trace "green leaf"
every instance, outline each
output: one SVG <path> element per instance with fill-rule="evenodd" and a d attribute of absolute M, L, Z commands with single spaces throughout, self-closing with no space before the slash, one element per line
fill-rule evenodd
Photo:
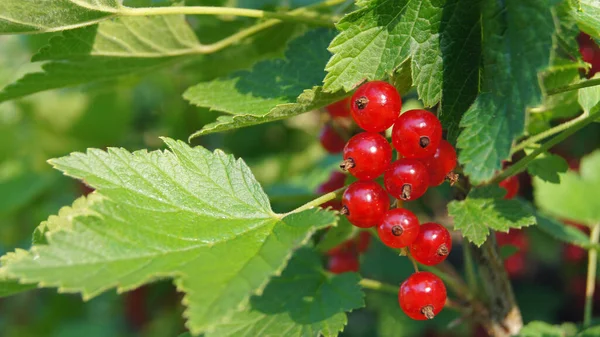
<path fill-rule="evenodd" d="M 575 325 L 571 323 L 565 323 L 561 325 L 552 325 L 545 322 L 537 321 L 533 321 L 524 326 L 519 333 L 518 337 L 566 337 L 573 336 L 577 333 L 577 329 Z"/>
<path fill-rule="evenodd" d="M 572 12 L 577 22 L 580 29 L 589 35 L 597 39 L 600 39 L 600 3 L 596 0 L 578 0 L 573 2 L 573 8 Z"/>
<path fill-rule="evenodd" d="M 389 75 L 411 57 L 412 80 L 425 106 L 432 106 L 442 100 L 443 120 L 448 123 L 453 133 L 460 117 L 477 95 L 479 56 L 480 50 L 479 1 L 459 0 L 438 1 L 434 0 L 403 0 L 399 1 L 381 0 L 361 1 L 362 8 L 344 17 L 337 26 L 341 32 L 330 44 L 329 49 L 334 55 L 325 68 L 328 72 L 324 80 L 324 91 L 333 92 L 341 90 L 349 91 L 364 81 L 383 78 Z"/>
<path fill-rule="evenodd" d="M 355 273 L 345 273 L 337 275 L 330 275 L 325 272 L 319 255 L 309 249 L 300 249 L 293 257 L 281 276 L 272 279 L 261 296 L 252 297 L 250 308 L 233 316 L 230 322 L 219 327 L 213 333 L 208 333 L 206 337 L 245 336 L 271 336 L 330 337 L 337 336 L 347 323 L 347 318 L 345 313 L 364 306 L 363 293 L 359 285 L 360 277 Z"/>
<path fill-rule="evenodd" d="M 586 329 L 577 334 L 576 337 L 596 337 L 600 336 L 600 326 L 595 326 Z"/>
<path fill-rule="evenodd" d="M 54 0 L 50 1 L 28 0 L 3 0 L 0 4 L 0 34 L 38 33 L 65 30 L 94 24 L 95 23 L 116 16 L 125 9 L 119 0 Z"/>
<path fill-rule="evenodd" d="M 582 88 L 578 90 L 578 101 L 582 109 L 587 113 L 594 113 L 600 109 L 600 86 L 596 85 L 597 86 L 586 87 L 588 88 Z M 600 74 L 593 77 L 596 79 L 600 79 Z"/>
<path fill-rule="evenodd" d="M 0 298 L 5 297 L 11 296 L 21 292 L 22 292 L 37 288 L 35 285 L 27 284 L 21 284 L 17 281 L 13 279 L 10 279 L 2 269 L 0 269 Z"/>
<path fill-rule="evenodd" d="M 454 218 L 454 229 L 462 231 L 463 236 L 476 245 L 481 246 L 485 241 L 489 233 L 490 229 L 503 232 L 507 232 L 512 228 L 520 228 L 537 223 L 535 219 L 521 201 L 517 200 L 506 200 L 502 198 L 506 192 L 505 190 L 496 186 L 486 186 L 471 190 L 466 199 L 461 201 L 453 201 L 448 204 L 448 214 Z"/>
<path fill-rule="evenodd" d="M 538 71 L 547 66 L 550 60 L 550 53 L 553 43 L 554 24 L 550 6 L 546 0 L 533 0 L 529 1 L 511 0 L 504 1 L 484 0 L 482 3 L 483 65 L 482 92 L 460 122 L 460 126 L 464 128 L 457 141 L 457 146 L 461 149 L 459 159 L 464 166 L 464 171 L 475 185 L 490 180 L 501 167 L 501 162 L 509 157 L 513 140 L 524 132 L 526 108 L 535 106 L 541 103 L 541 92 L 538 82 Z"/>
<path fill-rule="evenodd" d="M 27 172 L 21 172 L 17 175 L 9 178 L 0 182 L 0 195 L 11 197 L 0 198 L 0 214 L 7 214 L 22 207 L 44 191 L 56 180 L 55 174 Z"/>
<path fill-rule="evenodd" d="M 357 227 L 352 225 L 347 219 L 347 217 L 341 217 L 336 226 L 329 228 L 320 241 L 316 247 L 320 252 L 326 252 L 335 247 L 356 236 L 359 231 Z"/>
<path fill-rule="evenodd" d="M 325 47 L 333 36 L 333 32 L 325 29 L 317 29 L 309 32 L 291 42 L 285 54 L 285 58 L 259 62 L 249 71 L 238 72 L 229 77 L 199 84 L 188 89 L 183 98 L 198 106 L 220 111 L 233 115 L 220 117 L 216 122 L 208 125 L 191 136 L 191 138 L 210 133 L 223 131 L 283 119 L 325 106 L 343 97 L 345 93 L 331 94 L 323 93 L 320 87 L 316 87 L 321 81 L 324 66 L 330 56 Z"/>
<path fill-rule="evenodd" d="M 568 171 L 569 166 L 565 159 L 557 155 L 545 153 L 539 156 L 529 164 L 527 168 L 529 175 L 535 176 L 544 181 L 557 184 L 560 183 L 560 178 L 559 173 L 564 173 Z"/>
<path fill-rule="evenodd" d="M 194 33 L 186 22 L 184 16 L 159 16 L 157 17 L 136 17 L 117 19 L 100 23 L 100 24 L 65 32 L 60 36 L 51 39 L 50 44 L 33 57 L 32 61 L 50 61 L 42 66 L 43 72 L 31 73 L 0 91 L 0 102 L 47 90 L 78 85 L 91 82 L 104 81 L 127 75 L 147 72 L 183 61 L 193 56 L 204 52 Z"/>
<path fill-rule="evenodd" d="M 512 256 L 518 252 L 519 252 L 519 248 L 516 246 L 510 244 L 506 244 L 499 247 L 499 251 L 500 257 L 504 260 L 505 260 Z"/>
<path fill-rule="evenodd" d="M 110 288 L 123 292 L 162 278 L 172 278 L 178 289 L 185 294 L 187 326 L 195 334 L 211 330 L 248 306 L 251 295 L 261 292 L 271 276 L 282 270 L 294 249 L 307 241 L 315 230 L 337 222 L 334 213 L 316 209 L 285 215 L 273 214 L 266 196 L 245 163 L 219 151 L 211 152 L 201 147 L 191 148 L 185 143 L 164 139 L 171 151 L 141 151 L 130 153 L 123 149 L 111 148 L 106 152 L 90 148 L 86 154 L 74 153 L 67 157 L 51 160 L 53 165 L 68 175 L 82 179 L 104 196 L 86 198 L 86 206 L 81 199 L 70 210 L 63 210 L 57 219 L 49 219 L 48 224 L 56 224 L 56 229 L 46 233 L 47 245 L 36 245 L 28 252 L 18 250 L 4 258 L 2 270 L 9 276 L 22 282 L 58 287 L 61 292 L 80 292 L 86 300 Z"/>
<path fill-rule="evenodd" d="M 600 151 L 596 151 L 581 160 L 580 174 L 570 171 L 560 174 L 561 180 L 561 184 L 554 184 L 545 182 L 538 178 L 534 178 L 533 184 L 535 200 L 538 207 L 555 216 L 560 218 L 573 220 L 579 222 L 589 225 L 593 225 L 600 222 L 600 208 L 597 207 L 597 202 L 600 198 Z"/>

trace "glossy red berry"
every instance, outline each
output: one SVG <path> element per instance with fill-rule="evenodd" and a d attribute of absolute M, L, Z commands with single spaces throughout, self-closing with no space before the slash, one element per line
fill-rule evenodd
<path fill-rule="evenodd" d="M 382 221 L 377 228 L 380 239 L 386 245 L 393 248 L 401 248 L 406 247 L 413 243 L 419 233 L 419 223 L 418 219 L 411 211 L 401 208 L 398 208 L 387 211 Z"/>
<path fill-rule="evenodd" d="M 351 99 L 351 114 L 355 122 L 363 129 L 370 132 L 382 132 L 392 126 L 397 119 L 400 113 L 402 104 L 400 96 L 394 86 L 386 82 L 380 81 L 372 81 L 364 84 L 357 89 Z"/>
<path fill-rule="evenodd" d="M 345 183 L 346 178 L 346 174 L 337 171 L 333 171 L 330 175 L 327 181 L 318 186 L 316 190 L 317 194 L 325 194 L 336 190 L 343 187 Z"/>
<path fill-rule="evenodd" d="M 395 124 L 392 133 L 392 142 L 395 149 L 403 156 L 407 158 L 424 158 L 433 156 L 442 139 L 442 126 L 438 118 L 432 113 L 428 111 L 418 109 L 407 111 L 400 115 Z"/>
<path fill-rule="evenodd" d="M 420 320 L 433 319 L 444 307 L 447 297 L 446 287 L 441 279 L 432 273 L 428 272 L 416 272 L 404 281 L 400 287 L 398 297 L 400 306 L 406 315 L 415 320 Z"/>
<path fill-rule="evenodd" d="M 396 198 L 407 201 L 414 200 L 422 196 L 426 191 L 429 185 L 429 175 L 425 166 L 423 163 L 416 159 L 406 158 L 401 158 L 390 165 L 384 174 L 384 184 L 387 191 Z"/>
<path fill-rule="evenodd" d="M 349 252 L 345 252 L 339 254 L 333 255 L 329 257 L 328 266 L 329 271 L 333 273 L 338 274 L 348 272 L 359 272 L 359 263 L 357 255 L 353 253 Z"/>
<path fill-rule="evenodd" d="M 389 197 L 383 188 L 373 181 L 358 181 L 351 184 L 346 190 L 343 195 L 342 200 L 343 207 L 341 212 L 347 215 L 349 222 L 358 227 L 365 228 L 376 226 L 382 220 L 385 213 L 389 208 Z"/>
<path fill-rule="evenodd" d="M 345 141 L 342 137 L 330 124 L 326 124 L 322 129 L 319 138 L 321 144 L 324 149 L 328 152 L 332 154 L 339 153 L 343 151 L 345 145 Z"/>
<path fill-rule="evenodd" d="M 437 186 L 443 183 L 449 173 L 456 167 L 457 161 L 457 155 L 453 146 L 445 140 L 441 140 L 441 141 L 433 156 L 421 160 L 426 167 L 429 175 L 429 186 Z"/>
<path fill-rule="evenodd" d="M 339 118 L 350 117 L 350 105 L 351 97 L 347 97 L 335 103 L 334 103 L 327 106 L 326 109 L 329 114 L 332 118 Z"/>
<path fill-rule="evenodd" d="M 519 181 L 517 176 L 512 176 L 504 180 L 499 183 L 499 186 L 503 188 L 507 191 L 504 197 L 504 199 L 510 199 L 514 198 L 517 194 L 520 186 Z"/>
<path fill-rule="evenodd" d="M 343 170 L 347 171 L 359 180 L 369 180 L 374 179 L 381 175 L 386 170 L 390 163 L 392 158 L 392 150 L 390 145 L 386 139 L 380 134 L 372 132 L 363 132 L 352 137 L 345 146 L 343 153 L 344 162 L 340 166 Z"/>
<path fill-rule="evenodd" d="M 415 260 L 425 265 L 432 266 L 438 264 L 446 259 L 452 248 L 452 240 L 449 231 L 442 225 L 435 223 L 426 223 L 421 225 L 419 233 L 417 237 L 410 247 L 410 253 Z"/>

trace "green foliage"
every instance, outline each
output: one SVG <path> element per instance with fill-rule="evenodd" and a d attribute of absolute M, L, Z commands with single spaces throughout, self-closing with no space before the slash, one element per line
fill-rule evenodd
<path fill-rule="evenodd" d="M 580 29 L 590 35 L 596 38 L 600 38 L 600 3 L 595 0 L 569 0 L 572 5 L 572 13 L 577 22 Z"/>
<path fill-rule="evenodd" d="M 525 112 L 528 107 L 533 107 L 541 102 L 541 92 L 538 82 L 538 72 L 549 65 L 554 28 L 553 16 L 546 0 L 519 1 L 511 0 L 502 2 L 488 0 L 482 2 L 483 59 L 482 80 L 482 91 L 461 121 L 461 125 L 464 129 L 458 139 L 457 146 L 461 149 L 459 159 L 464 166 L 464 170 L 474 184 L 490 180 L 496 171 L 500 169 L 502 160 L 508 159 L 513 140 L 523 134 L 525 123 Z"/>
<path fill-rule="evenodd" d="M 63 210 L 58 219 L 50 219 L 49 224 L 57 224 L 54 232 L 51 225 L 46 235 L 48 245 L 35 245 L 30 252 L 18 250 L 3 260 L 3 272 L 24 282 L 59 287 L 62 291 L 79 292 L 87 299 L 116 286 L 120 292 L 135 288 L 142 284 L 164 277 L 174 278 L 178 289 L 187 293 L 184 301 L 187 306 L 188 327 L 195 333 L 213 330 L 217 325 L 227 322 L 234 312 L 248 305 L 249 297 L 263 289 L 269 278 L 284 266 L 293 248 L 305 242 L 314 230 L 336 222 L 331 212 L 312 210 L 285 216 L 274 214 L 270 209 L 267 198 L 245 164 L 218 151 L 213 153 L 201 148 L 191 148 L 181 142 L 165 139 L 171 151 L 130 153 L 121 149 L 111 149 L 107 152 L 92 149 L 86 154 L 77 153 L 52 161 L 53 165 L 67 174 L 84 180 L 107 198 L 88 198 L 85 206 L 75 204 L 71 210 Z"/>
<path fill-rule="evenodd" d="M 535 224 L 536 220 L 524 206 L 522 202 L 518 200 L 507 200 L 503 199 L 505 190 L 495 186 L 487 186 L 485 187 L 473 189 L 464 201 L 453 201 L 448 204 L 448 213 L 454 220 L 454 228 L 461 231 L 463 236 L 468 240 L 478 246 L 481 246 L 485 241 L 489 233 L 490 229 L 504 232 L 508 232 L 510 228 L 520 228 Z"/>
<path fill-rule="evenodd" d="M 597 151 L 581 160 L 580 174 L 572 171 L 560 174 L 561 184 L 556 184 L 545 182 L 538 178 L 534 178 L 534 191 L 536 204 L 542 209 L 553 215 L 564 219 L 568 219 L 590 225 L 596 224 L 600 222 L 600 210 L 597 206 L 600 190 L 600 151 Z"/>
<path fill-rule="evenodd" d="M 234 315 L 229 323 L 218 328 L 214 332 L 208 333 L 206 337 L 215 337 L 236 336 L 240 334 L 251 336 L 266 335 L 289 335 L 306 337 L 337 336 L 347 323 L 346 312 L 364 306 L 363 293 L 358 283 L 360 279 L 357 273 L 346 273 L 338 275 L 329 275 L 323 269 L 319 255 L 309 249 L 300 249 L 293 257 L 281 276 L 272 279 L 261 296 L 252 297 L 250 308 Z"/>
<path fill-rule="evenodd" d="M 351 224 L 346 217 L 341 217 L 336 226 L 329 229 L 327 231 L 323 236 L 316 247 L 320 251 L 324 253 L 348 240 L 354 237 L 359 233 L 359 229 Z"/>
<path fill-rule="evenodd" d="M 19 174 L 0 181 L 0 195 L 7 196 L 11 196 L 9 197 L 0 199 L 0 215 L 9 213 L 25 205 L 51 185 L 55 180 L 56 177 L 52 174 L 38 174 L 31 172 L 20 172 Z"/>
<path fill-rule="evenodd" d="M 600 86 L 590 86 L 592 87 L 583 88 L 578 90 L 578 101 L 582 109 L 587 113 L 594 113 L 600 109 Z M 600 79 L 600 75 L 597 75 L 593 78 Z"/>
<path fill-rule="evenodd" d="M 565 159 L 557 155 L 553 155 L 545 153 L 539 156 L 529 164 L 527 168 L 529 175 L 535 176 L 544 181 L 557 184 L 560 183 L 560 178 L 559 173 L 563 173 L 567 171 L 569 167 Z"/>
<path fill-rule="evenodd" d="M 543 322 L 537 321 L 533 321 L 524 326 L 520 333 L 517 337 L 564 337 L 575 336 L 577 332 L 577 328 L 573 324 L 567 323 L 560 325 L 553 325 Z"/>
<path fill-rule="evenodd" d="M 316 87 L 320 82 L 323 75 L 323 67 L 329 56 L 325 48 L 333 35 L 329 30 L 322 29 L 312 31 L 291 42 L 286 52 L 284 59 L 279 59 L 264 61 L 255 65 L 252 70 L 239 72 L 226 79 L 217 79 L 213 81 L 199 84 L 188 89 L 183 96 L 193 104 L 224 112 L 232 115 L 220 117 L 215 123 L 207 125 L 201 130 L 193 134 L 191 138 L 215 132 L 220 132 L 242 127 L 264 123 L 287 118 L 325 106 L 341 98 L 341 95 L 323 93 L 320 87 Z M 307 44 L 311 44 L 311 49 L 306 48 Z"/>

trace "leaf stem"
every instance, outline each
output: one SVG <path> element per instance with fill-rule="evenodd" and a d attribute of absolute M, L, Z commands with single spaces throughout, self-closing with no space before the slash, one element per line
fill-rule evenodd
<path fill-rule="evenodd" d="M 588 265 L 586 287 L 586 296 L 585 303 L 583 324 L 584 328 L 589 327 L 591 323 L 592 312 L 593 306 L 593 300 L 595 288 L 595 284 L 597 264 L 597 259 L 598 253 L 596 249 L 591 249 L 588 253 Z M 600 222 L 592 227 L 590 238 L 591 244 L 594 245 L 598 244 L 600 236 Z"/>
<path fill-rule="evenodd" d="M 565 92 L 593 86 L 600 85 L 600 78 L 597 78 L 593 79 L 582 81 L 565 86 L 551 89 L 547 90 L 546 95 L 553 95 Z"/>
<path fill-rule="evenodd" d="M 330 18 L 318 17 L 315 15 L 307 15 L 310 13 L 304 13 L 303 15 L 286 13 L 271 12 L 262 10 L 230 7 L 202 6 L 175 6 L 171 7 L 154 7 L 132 8 L 124 8 L 119 14 L 123 16 L 146 16 L 169 15 L 223 15 L 249 17 L 263 19 L 274 19 L 282 21 L 302 23 L 320 26 L 330 27 L 334 27 L 334 23 Z"/>
<path fill-rule="evenodd" d="M 515 174 L 517 174 L 526 169 L 530 162 L 534 160 L 539 155 L 567 138 L 573 134 L 594 121 L 597 117 L 600 111 L 593 114 L 587 115 L 583 118 L 578 120 L 574 123 L 569 125 L 564 131 L 548 141 L 528 155 L 503 171 L 488 183 L 494 185 Z"/>
<path fill-rule="evenodd" d="M 572 126 L 576 124 L 580 121 L 584 119 L 588 116 L 585 112 L 579 116 L 573 119 L 549 129 L 536 135 L 532 136 L 516 145 L 511 151 L 511 155 L 526 148 L 533 146 L 540 141 L 553 135 L 561 132 L 568 129 Z"/>
<path fill-rule="evenodd" d="M 469 242 L 463 239 L 463 253 L 467 285 L 470 290 L 470 294 L 475 297 L 478 292 L 478 285 L 473 258 Z"/>
<path fill-rule="evenodd" d="M 397 295 L 399 290 L 399 287 L 384 283 L 381 282 L 376 280 L 364 278 L 362 278 L 359 283 L 363 288 L 379 291 L 385 292 Z"/>
<path fill-rule="evenodd" d="M 346 186 L 341 188 L 323 195 L 289 212 L 282 215 L 284 217 L 290 214 L 297 213 L 313 208 L 332 200 L 336 198 L 342 192 L 348 187 Z"/>

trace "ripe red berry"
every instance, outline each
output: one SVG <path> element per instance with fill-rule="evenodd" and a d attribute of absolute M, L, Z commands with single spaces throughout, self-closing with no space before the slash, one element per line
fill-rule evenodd
<path fill-rule="evenodd" d="M 343 153 L 344 162 L 340 166 L 343 170 L 348 171 L 355 177 L 360 180 L 369 180 L 374 179 L 381 175 L 390 164 L 392 156 L 392 150 L 390 145 L 382 135 L 372 132 L 363 132 L 352 137 L 345 146 Z"/>
<path fill-rule="evenodd" d="M 325 194 L 336 190 L 343 187 L 345 183 L 346 178 L 346 174 L 337 171 L 333 171 L 330 175 L 327 181 L 318 186 L 316 190 L 317 194 Z"/>
<path fill-rule="evenodd" d="M 330 124 L 326 124 L 322 129 L 319 138 L 321 144 L 324 149 L 328 152 L 332 154 L 340 153 L 344 149 L 345 141 L 342 137 Z"/>
<path fill-rule="evenodd" d="M 441 140 L 439 146 L 432 157 L 425 158 L 421 160 L 426 167 L 429 175 L 429 186 L 437 186 L 443 183 L 447 175 L 456 167 L 457 161 L 457 157 L 455 149 L 450 143 L 445 140 Z"/>
<path fill-rule="evenodd" d="M 351 239 L 346 241 L 345 241 L 333 248 L 328 251 L 327 250 L 327 254 L 331 256 L 336 255 L 348 253 L 356 253 L 356 251 L 355 242 Z"/>
<path fill-rule="evenodd" d="M 446 259 L 452 248 L 452 240 L 449 231 L 442 225 L 435 223 L 426 223 L 421 225 L 419 233 L 417 237 L 410 247 L 410 252 L 414 259 L 422 264 L 431 266 L 438 264 Z"/>
<path fill-rule="evenodd" d="M 392 126 L 397 119 L 400 113 L 402 104 L 400 96 L 394 86 L 386 82 L 380 81 L 373 81 L 366 83 L 359 87 L 352 97 L 351 102 L 351 114 L 356 123 L 363 129 L 370 132 L 382 132 Z"/>
<path fill-rule="evenodd" d="M 341 213 L 347 215 L 349 222 L 358 227 L 365 228 L 376 226 L 382 220 L 385 213 L 389 208 L 389 197 L 383 188 L 373 181 L 358 181 L 351 184 L 346 190 L 343 195 L 342 200 L 343 207 Z"/>
<path fill-rule="evenodd" d="M 332 118 L 337 118 L 350 117 L 350 103 L 351 97 L 347 97 L 343 99 L 327 106 L 326 109 L 329 114 Z"/>
<path fill-rule="evenodd" d="M 348 272 L 359 272 L 359 263 L 357 255 L 353 253 L 349 252 L 345 252 L 339 254 L 333 255 L 329 257 L 328 266 L 329 271 L 333 273 L 338 274 Z"/>
<path fill-rule="evenodd" d="M 377 227 L 379 236 L 382 242 L 386 245 L 393 248 L 401 248 L 406 247 L 413 243 L 419 233 L 419 223 L 418 219 L 411 211 L 401 208 L 398 208 L 387 211 L 382 221 Z"/>
<path fill-rule="evenodd" d="M 429 175 L 425 166 L 423 163 L 416 159 L 406 158 L 401 158 L 390 165 L 384 174 L 384 184 L 387 191 L 396 198 L 407 201 L 414 200 L 422 196 L 426 191 L 429 185 Z"/>
<path fill-rule="evenodd" d="M 517 176 L 512 176 L 504 180 L 499 183 L 499 186 L 503 188 L 507 191 L 504 197 L 504 199 L 510 199 L 514 198 L 517 194 L 518 193 L 520 184 Z"/>
<path fill-rule="evenodd" d="M 432 273 L 428 272 L 418 272 L 413 274 L 403 282 L 400 288 L 398 297 L 400 306 L 406 315 L 415 320 L 420 320 L 433 319 L 444 307 L 447 297 L 446 287 L 441 279 Z"/>
<path fill-rule="evenodd" d="M 424 158 L 433 156 L 440 143 L 442 136 L 442 126 L 438 118 L 431 112 L 424 110 L 409 110 L 400 115 L 395 124 L 392 133 L 392 141 L 393 145 L 400 154 L 407 158 Z"/>

